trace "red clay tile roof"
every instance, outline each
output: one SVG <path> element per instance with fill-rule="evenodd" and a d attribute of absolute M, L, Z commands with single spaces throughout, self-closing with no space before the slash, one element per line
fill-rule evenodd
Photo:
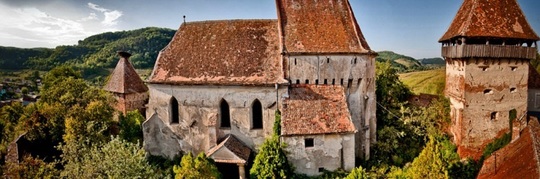
<path fill-rule="evenodd" d="M 231 134 L 228 134 L 223 141 L 216 146 L 212 148 L 207 152 L 207 156 L 214 159 L 216 162 L 223 163 L 245 163 L 247 162 L 249 158 L 251 153 L 251 149 Z M 227 149 L 233 153 L 239 158 L 242 160 L 216 158 L 212 155 L 214 154 L 222 148 L 226 148 Z"/>
<path fill-rule="evenodd" d="M 350 115 L 346 100 L 344 88 L 342 86 L 322 85 L 293 85 L 290 90 L 289 94 L 289 98 L 285 100 L 282 109 L 282 119 L 281 123 L 282 129 L 282 135 L 298 135 L 319 134 L 342 133 L 353 133 L 356 131 Z"/>
<path fill-rule="evenodd" d="M 527 126 L 522 132 L 520 138 L 501 149 L 495 152 L 488 158 L 484 162 L 482 169 L 481 169 L 477 178 L 484 178 L 495 179 L 499 178 L 503 179 L 510 178 L 540 178 L 540 168 L 538 158 L 540 155 L 540 125 L 536 119 L 532 119 Z"/>
<path fill-rule="evenodd" d="M 367 53 L 371 51 L 357 23 L 348 1 L 346 0 L 276 0 L 279 20 L 282 36 L 284 52 L 289 53 Z"/>
<path fill-rule="evenodd" d="M 519 6 L 516 0 L 465 0 L 454 19 L 448 30 L 439 41 L 440 42 L 450 40 L 451 38 L 463 36 L 464 37 L 481 37 L 502 38 L 515 39 L 536 40 L 540 39 L 531 28 Z"/>
<path fill-rule="evenodd" d="M 530 64 L 529 65 L 529 72 L 528 87 L 534 89 L 540 89 L 540 75 L 536 69 Z"/>
<path fill-rule="evenodd" d="M 117 93 L 122 93 L 126 94 L 131 93 L 140 93 L 148 91 L 148 87 L 144 83 L 136 72 L 134 68 L 131 64 L 128 59 L 131 54 L 124 52 L 118 52 L 121 57 L 115 68 L 112 73 L 108 81 L 103 88 L 104 90 Z"/>
<path fill-rule="evenodd" d="M 266 85 L 285 82 L 279 50 L 277 20 L 223 20 L 216 21 L 189 22 L 182 24 L 169 44 L 161 51 L 149 81 L 151 83 L 182 84 L 242 85 Z"/>

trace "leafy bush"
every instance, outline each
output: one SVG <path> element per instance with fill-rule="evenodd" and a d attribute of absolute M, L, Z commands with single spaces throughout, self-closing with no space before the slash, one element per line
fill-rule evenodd
<path fill-rule="evenodd" d="M 198 178 L 214 179 L 221 178 L 221 174 L 218 170 L 214 163 L 214 162 L 211 158 L 207 158 L 203 151 L 194 159 L 191 153 L 183 156 L 179 166 L 175 165 L 173 169 L 175 174 L 175 179 L 200 179 Z"/>
<path fill-rule="evenodd" d="M 506 133 L 501 137 L 496 139 L 492 142 L 487 145 L 486 146 L 483 153 L 482 158 L 483 159 L 487 158 L 488 157 L 494 152 L 502 148 L 507 145 L 511 141 L 511 137 L 512 137 L 510 133 Z"/>
<path fill-rule="evenodd" d="M 120 134 L 119 134 L 122 139 L 133 143 L 142 142 L 143 136 L 142 128 L 141 125 L 144 121 L 145 120 L 143 116 L 136 110 L 132 111 L 127 112 L 126 116 L 125 116 L 121 114 L 120 117 L 119 124 L 120 130 Z"/>

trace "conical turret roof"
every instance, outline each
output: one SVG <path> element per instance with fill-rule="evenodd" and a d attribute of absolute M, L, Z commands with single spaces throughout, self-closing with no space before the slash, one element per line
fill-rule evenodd
<path fill-rule="evenodd" d="M 136 72 L 134 68 L 128 59 L 130 54 L 126 52 L 120 52 L 118 53 L 121 57 L 104 88 L 104 90 L 117 93 L 125 93 L 123 94 L 132 93 L 139 93 L 148 91 L 148 88 L 141 79 Z"/>
<path fill-rule="evenodd" d="M 530 26 L 525 17 L 516 0 L 465 0 L 454 19 L 448 30 L 439 41 L 440 42 L 449 40 L 455 37 L 476 37 L 491 38 L 514 39 L 532 40 L 536 41 L 540 39 Z"/>

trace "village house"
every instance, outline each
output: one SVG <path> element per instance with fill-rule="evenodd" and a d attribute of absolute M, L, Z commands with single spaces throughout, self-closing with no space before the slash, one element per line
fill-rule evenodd
<path fill-rule="evenodd" d="M 264 140 L 272 134 L 276 110 L 281 111 L 282 115 L 280 138 L 287 144 L 288 158 L 295 167 L 297 172 L 317 176 L 321 171 L 342 168 L 349 170 L 355 167 L 355 157 L 368 159 L 370 146 L 376 141 L 375 96 L 375 53 L 371 50 L 363 36 L 350 5 L 347 0 L 328 0 L 310 1 L 276 0 L 278 20 L 227 20 L 192 22 L 184 22 L 168 45 L 160 52 L 154 68 L 148 81 L 149 99 L 146 112 L 147 120 L 143 123 L 144 147 L 150 154 L 170 157 L 189 152 L 205 152 L 218 163 L 219 168 L 238 170 L 238 177 L 245 178 L 248 163 Z"/>

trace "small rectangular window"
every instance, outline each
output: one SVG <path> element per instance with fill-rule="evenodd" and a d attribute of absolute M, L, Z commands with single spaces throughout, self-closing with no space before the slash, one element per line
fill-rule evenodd
<path fill-rule="evenodd" d="M 310 147 L 314 147 L 314 139 L 312 138 L 305 138 L 305 142 L 304 140 L 305 144 L 306 149 L 307 148 Z"/>
<path fill-rule="evenodd" d="M 319 172 L 324 172 L 325 170 L 325 168 L 321 167 L 319 168 L 318 169 Z"/>
<path fill-rule="evenodd" d="M 324 79 L 324 85 L 327 85 L 328 84 L 327 81 L 328 83 L 327 79 Z"/>
<path fill-rule="evenodd" d="M 306 79 L 305 84 L 309 84 L 309 80 L 307 80 Z"/>
<path fill-rule="evenodd" d="M 492 121 L 495 120 L 496 120 L 497 116 L 497 112 L 492 112 L 490 115 L 490 117 Z"/>
<path fill-rule="evenodd" d="M 296 84 L 300 84 L 300 80 L 297 79 L 296 82 Z"/>
<path fill-rule="evenodd" d="M 332 79 L 332 85 L 335 85 L 335 79 Z"/>

